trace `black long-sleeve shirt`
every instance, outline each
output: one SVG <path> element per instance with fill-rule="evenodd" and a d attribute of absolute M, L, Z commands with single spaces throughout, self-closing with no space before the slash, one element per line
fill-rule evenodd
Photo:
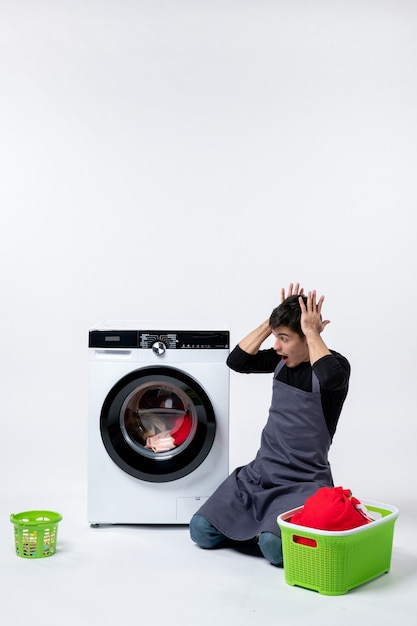
<path fill-rule="evenodd" d="M 312 392 L 312 370 L 316 375 L 320 384 L 322 406 L 325 419 L 331 438 L 334 436 L 344 401 L 347 395 L 350 375 L 350 365 L 346 358 L 332 350 L 330 355 L 325 355 L 312 365 L 308 362 L 302 363 L 296 367 L 290 368 L 284 365 L 278 375 L 278 379 L 282 382 L 308 392 Z M 262 350 L 253 355 L 246 352 L 237 345 L 228 356 L 227 365 L 233 370 L 240 373 L 273 373 L 281 358 L 273 348 Z"/>

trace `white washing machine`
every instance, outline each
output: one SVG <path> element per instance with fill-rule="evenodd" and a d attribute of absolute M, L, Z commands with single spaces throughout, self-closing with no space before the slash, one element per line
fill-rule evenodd
<path fill-rule="evenodd" d="M 229 332 L 224 323 L 151 321 L 104 321 L 89 331 L 88 489 L 88 520 L 91 525 L 108 524 L 188 524 L 191 517 L 227 476 L 229 472 L 229 371 L 226 362 L 229 351 Z"/>

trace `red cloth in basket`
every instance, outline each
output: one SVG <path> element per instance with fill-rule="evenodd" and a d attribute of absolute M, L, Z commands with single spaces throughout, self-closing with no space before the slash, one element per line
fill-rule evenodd
<path fill-rule="evenodd" d="M 349 530 L 368 523 L 372 521 L 366 514 L 366 509 L 361 505 L 360 501 L 352 496 L 351 491 L 340 486 L 338 487 L 323 487 L 318 489 L 316 493 L 309 497 L 305 502 L 303 508 L 292 516 L 291 523 L 321 530 L 338 531 Z M 297 542 L 311 545 L 311 540 L 301 537 L 297 537 Z"/>

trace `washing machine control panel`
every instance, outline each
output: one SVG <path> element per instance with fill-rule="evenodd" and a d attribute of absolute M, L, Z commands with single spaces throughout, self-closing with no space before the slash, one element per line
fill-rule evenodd
<path fill-rule="evenodd" d="M 176 348 L 177 344 L 176 333 L 158 333 L 151 332 L 147 333 L 140 333 L 139 338 L 140 343 L 139 347 L 144 349 L 151 348 L 155 352 L 162 349 L 164 353 L 167 348 Z"/>
<path fill-rule="evenodd" d="M 89 348 L 129 348 L 150 349 L 155 353 L 159 355 L 164 354 L 166 350 L 177 349 L 229 349 L 229 331 L 185 331 L 125 330 L 91 330 L 89 333 Z"/>

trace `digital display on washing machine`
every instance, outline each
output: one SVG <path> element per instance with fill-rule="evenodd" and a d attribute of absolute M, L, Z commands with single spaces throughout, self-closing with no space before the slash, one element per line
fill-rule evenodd
<path fill-rule="evenodd" d="M 138 347 L 138 331 L 126 331 L 108 330 L 104 331 L 96 330 L 92 330 L 89 334 L 89 348 L 133 348 Z"/>

